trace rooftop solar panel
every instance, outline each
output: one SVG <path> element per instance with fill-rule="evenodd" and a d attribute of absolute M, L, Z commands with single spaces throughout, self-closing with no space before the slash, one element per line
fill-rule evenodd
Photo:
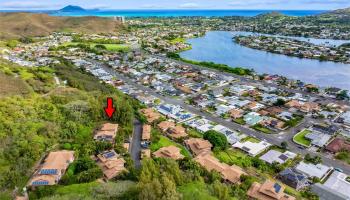
<path fill-rule="evenodd" d="M 113 152 L 108 152 L 104 154 L 104 157 L 107 158 L 111 158 L 115 156 L 115 153 Z"/>
<path fill-rule="evenodd" d="M 281 186 L 277 183 L 275 183 L 273 187 L 274 187 L 276 193 L 279 193 L 281 189 Z"/>
<path fill-rule="evenodd" d="M 285 161 L 289 158 L 285 155 L 283 154 L 282 154 L 278 157 L 282 160 Z"/>

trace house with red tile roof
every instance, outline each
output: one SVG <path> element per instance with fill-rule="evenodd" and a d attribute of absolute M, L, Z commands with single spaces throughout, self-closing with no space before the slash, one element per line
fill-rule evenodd
<path fill-rule="evenodd" d="M 335 138 L 334 140 L 329 143 L 326 147 L 326 151 L 327 150 L 333 153 L 337 153 L 343 150 L 345 150 L 350 151 L 350 142 L 346 141 L 345 139 L 339 138 Z"/>
<path fill-rule="evenodd" d="M 36 171 L 34 175 L 32 177 L 29 183 L 30 186 L 53 185 L 57 184 L 64 174 L 70 163 L 74 162 L 74 151 L 69 151 L 64 150 L 60 151 L 50 152 L 45 159 L 43 163 L 40 167 L 38 171 Z"/>
<path fill-rule="evenodd" d="M 251 198 L 259 200 L 295 200 L 295 197 L 289 195 L 285 193 L 284 192 L 285 187 L 282 185 L 274 181 L 268 180 L 262 184 L 255 182 L 254 182 L 250 188 L 247 193 L 247 195 Z"/>

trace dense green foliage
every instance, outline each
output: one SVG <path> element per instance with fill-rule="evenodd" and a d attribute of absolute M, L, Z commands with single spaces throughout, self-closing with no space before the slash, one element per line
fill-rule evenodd
<path fill-rule="evenodd" d="M 67 174 L 70 178 L 63 179 L 66 184 L 86 182 L 94 180 L 102 175 L 100 170 L 88 157 L 106 147 L 92 140 L 92 131 L 94 127 L 106 119 L 103 110 L 107 96 L 113 97 L 116 111 L 112 121 L 119 123 L 122 130 L 126 130 L 131 126 L 134 115 L 133 107 L 137 107 L 136 103 L 113 88 L 102 83 L 98 79 L 66 62 L 50 68 L 26 68 L 13 65 L 1 66 L 2 71 L 6 70 L 10 76 L 20 75 L 22 79 L 27 81 L 34 92 L 24 97 L 20 96 L 8 96 L 0 99 L 0 165 L 0 190 L 12 189 L 16 186 L 23 187 L 32 171 L 32 167 L 48 151 L 60 148 L 73 149 L 78 159 Z M 54 72 L 62 80 L 67 80 L 67 87 L 55 87 L 53 83 Z M 129 130 L 120 135 L 130 134 Z"/>
<path fill-rule="evenodd" d="M 214 148 L 221 149 L 226 149 L 228 147 L 228 143 L 227 139 L 224 135 L 213 130 L 208 130 L 210 131 L 205 132 L 203 138 L 207 140 L 212 144 Z"/>

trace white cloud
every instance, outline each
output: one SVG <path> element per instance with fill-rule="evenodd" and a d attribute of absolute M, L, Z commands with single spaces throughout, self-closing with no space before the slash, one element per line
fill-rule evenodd
<path fill-rule="evenodd" d="M 185 3 L 183 4 L 182 4 L 178 7 L 183 8 L 199 8 L 199 5 L 196 3 Z"/>
<path fill-rule="evenodd" d="M 10 2 L 5 2 L 1 4 L 0 3 L 0 7 L 8 9 L 43 9 L 57 7 L 63 6 L 59 4 L 52 4 L 39 2 L 33 1 L 12 1 Z"/>

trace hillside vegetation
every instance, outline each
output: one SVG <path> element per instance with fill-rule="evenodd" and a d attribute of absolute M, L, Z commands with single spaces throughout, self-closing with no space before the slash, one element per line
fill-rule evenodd
<path fill-rule="evenodd" d="M 0 80 L 6 87 L 1 87 L 0 108 L 0 199 L 10 199 L 10 194 L 15 187 L 23 188 L 37 163 L 47 151 L 58 149 L 68 149 L 75 150 L 77 158 L 86 162 L 91 163 L 89 156 L 104 147 L 93 141 L 92 136 L 93 129 L 106 120 L 103 110 L 107 96 L 115 98 L 114 104 L 116 108 L 116 112 L 112 120 L 120 125 L 120 141 L 124 142 L 124 137 L 131 133 L 134 110 L 138 104 L 129 98 L 108 85 L 101 83 L 98 79 L 82 70 L 63 60 L 61 64 L 49 67 L 42 67 L 26 68 L 4 61 L 0 59 Z M 89 171 L 77 171 L 68 178 L 70 184 L 92 181 L 97 178 L 96 167 Z M 54 80 L 56 74 L 60 80 L 67 80 L 67 85 L 63 87 L 56 84 Z M 19 84 L 12 84 L 15 80 Z"/>
<path fill-rule="evenodd" d="M 122 25 L 111 18 L 93 17 L 60 17 L 50 16 L 46 14 L 26 13 L 0 13 L 0 39 L 5 39 L 26 37 L 41 36 L 46 36 L 53 32 L 58 31 L 68 31 L 84 33 L 111 33 L 121 29 Z"/>

